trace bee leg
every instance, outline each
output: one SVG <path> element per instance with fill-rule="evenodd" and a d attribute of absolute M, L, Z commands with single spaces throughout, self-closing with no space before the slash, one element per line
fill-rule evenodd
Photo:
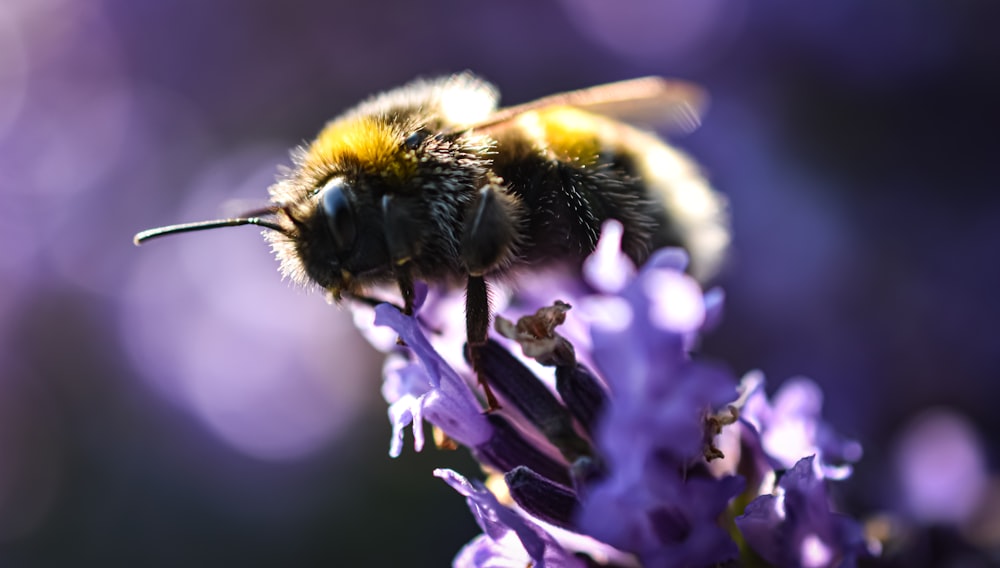
<path fill-rule="evenodd" d="M 480 189 L 476 200 L 466 213 L 461 243 L 462 260 L 469 273 L 466 298 L 467 334 L 469 348 L 469 359 L 486 396 L 489 412 L 501 407 L 490 387 L 480 364 L 479 349 L 486 344 L 490 320 L 488 289 L 483 274 L 507 261 L 511 255 L 516 239 L 520 213 L 520 205 L 516 197 L 504 191 L 502 187 L 494 184 L 489 184 Z"/>
<path fill-rule="evenodd" d="M 405 315 L 413 315 L 415 293 L 414 284 L 410 263 L 405 263 L 396 267 L 395 271 L 397 282 L 404 305 L 402 310 Z"/>
<path fill-rule="evenodd" d="M 486 398 L 488 412 L 500 409 L 500 405 L 491 389 L 481 366 L 479 350 L 486 344 L 489 324 L 489 305 L 487 284 L 483 276 L 469 276 L 467 285 L 466 300 L 466 312 L 469 361 L 477 376 L 478 382 L 482 387 Z"/>
<path fill-rule="evenodd" d="M 419 224 L 413 216 L 414 204 L 409 198 L 388 194 L 382 197 L 382 205 L 385 228 L 386 243 L 404 306 L 403 310 L 406 315 L 413 314 L 414 286 L 412 271 L 412 259 L 418 254 L 421 241 L 421 233 Z"/>
<path fill-rule="evenodd" d="M 489 184 L 480 189 L 475 203 L 466 213 L 461 244 L 462 259 L 470 275 L 480 275 L 508 261 L 512 255 L 516 243 L 521 214 L 521 206 L 518 198 L 504 191 L 502 187 L 493 184 Z"/>
<path fill-rule="evenodd" d="M 415 294 L 413 281 L 409 263 L 405 263 L 396 267 L 397 282 L 404 304 L 400 311 L 406 315 L 412 315 Z M 402 337 L 397 337 L 396 344 L 402 346 L 407 346 Z"/>
<path fill-rule="evenodd" d="M 364 304 L 372 308 L 384 303 L 391 303 L 381 299 L 375 298 L 369 296 L 353 294 L 345 294 L 345 298 L 346 297 L 350 299 Z"/>

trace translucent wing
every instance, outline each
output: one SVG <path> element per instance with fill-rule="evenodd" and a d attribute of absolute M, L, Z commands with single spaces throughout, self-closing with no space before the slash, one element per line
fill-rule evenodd
<path fill-rule="evenodd" d="M 554 106 L 568 106 L 595 113 L 609 116 L 628 122 L 660 127 L 688 133 L 699 126 L 702 113 L 707 104 L 707 94 L 700 87 L 687 82 L 656 77 L 645 77 L 612 83 L 551 95 L 530 102 L 501 109 L 482 122 L 464 128 L 479 130 L 488 130 L 512 120 L 525 113 Z"/>

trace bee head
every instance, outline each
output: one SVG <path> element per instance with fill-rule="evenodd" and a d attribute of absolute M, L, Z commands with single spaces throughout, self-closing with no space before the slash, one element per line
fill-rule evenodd
<path fill-rule="evenodd" d="M 327 126 L 312 144 L 293 153 L 294 167 L 270 189 L 277 211 L 277 222 L 284 230 L 267 234 L 286 275 L 299 282 L 317 284 L 337 297 L 342 293 L 360 294 L 370 285 L 392 281 L 398 266 L 410 264 L 418 277 L 429 272 L 459 272 L 460 216 L 487 174 L 489 142 L 479 137 L 460 134 L 440 134 L 433 116 L 414 109 L 383 115 L 365 115 L 340 119 Z"/>
<path fill-rule="evenodd" d="M 382 225 L 380 217 L 374 207 L 358 200 L 358 182 L 337 174 L 323 182 L 300 200 L 287 203 L 278 210 L 277 221 L 284 230 L 266 234 L 281 264 L 282 273 L 300 283 L 314 283 L 338 296 L 343 292 L 356 292 L 365 281 L 378 280 L 388 260 L 388 253 L 383 239 L 377 237 Z"/>
<path fill-rule="evenodd" d="M 227 226 L 251 224 L 269 228 L 265 235 L 280 262 L 282 274 L 303 285 L 318 285 L 338 297 L 341 293 L 363 294 L 369 285 L 391 282 L 404 271 L 416 278 L 436 279 L 461 273 L 460 244 L 462 214 L 475 199 L 476 191 L 486 183 L 494 142 L 487 136 L 470 133 L 463 125 L 479 121 L 495 109 L 497 97 L 495 88 L 469 74 L 460 74 L 444 80 L 418 81 L 369 99 L 327 124 L 312 143 L 292 151 L 293 163 L 270 188 L 271 206 L 238 218 L 177 225 L 145 231 L 136 236 L 136 243 L 164 235 Z"/>

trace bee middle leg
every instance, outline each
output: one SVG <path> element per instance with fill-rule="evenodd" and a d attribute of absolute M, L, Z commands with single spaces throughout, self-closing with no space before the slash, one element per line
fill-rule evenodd
<path fill-rule="evenodd" d="M 469 359 L 485 394 L 489 411 L 499 409 L 500 405 L 490 387 L 480 362 L 479 350 L 486 344 L 490 320 L 489 296 L 487 283 L 483 274 L 511 260 L 518 239 L 521 207 L 517 198 L 496 184 L 489 184 L 481 188 L 474 204 L 466 213 L 461 244 L 462 260 L 469 273 L 466 295 L 466 316 Z"/>
<path fill-rule="evenodd" d="M 467 283 L 466 300 L 466 313 L 468 353 L 470 363 L 477 376 L 478 383 L 482 386 L 486 399 L 488 412 L 501 408 L 481 367 L 480 349 L 486 344 L 487 340 L 490 317 L 489 309 L 488 288 L 485 279 L 481 276 L 470 276 Z"/>

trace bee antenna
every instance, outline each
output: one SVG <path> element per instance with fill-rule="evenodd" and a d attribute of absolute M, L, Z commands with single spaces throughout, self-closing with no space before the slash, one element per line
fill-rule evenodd
<path fill-rule="evenodd" d="M 226 227 L 246 225 L 255 225 L 281 233 L 287 236 L 288 232 L 283 227 L 276 223 L 256 216 L 245 216 L 240 218 L 222 219 L 172 225 L 150 229 L 137 233 L 133 239 L 134 245 L 139 245 L 146 241 L 163 236 L 187 232 L 191 232 Z M 260 212 L 265 213 L 265 209 Z"/>

